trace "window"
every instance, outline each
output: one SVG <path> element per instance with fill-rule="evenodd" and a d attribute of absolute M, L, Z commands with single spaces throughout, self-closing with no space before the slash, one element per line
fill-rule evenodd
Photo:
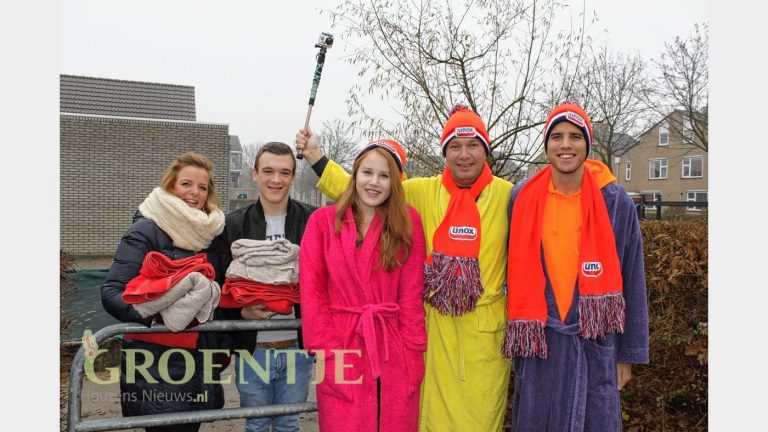
<path fill-rule="evenodd" d="M 692 156 L 688 157 L 682 157 L 682 178 L 699 178 L 703 177 L 703 156 Z"/>
<path fill-rule="evenodd" d="M 660 125 L 659 130 L 659 146 L 664 146 L 668 145 L 669 137 L 669 131 L 668 124 L 665 122 Z"/>
<path fill-rule="evenodd" d="M 707 202 L 708 196 L 707 191 L 687 191 L 687 201 L 692 202 Z M 702 211 L 706 210 L 706 206 L 700 206 L 695 205 L 691 206 L 687 206 L 686 209 L 689 211 Z"/>
<path fill-rule="evenodd" d="M 693 140 L 693 130 L 692 126 L 691 121 L 689 118 L 685 118 L 683 124 L 683 143 L 686 144 L 692 144 Z"/>
<path fill-rule="evenodd" d="M 625 164 L 625 181 L 631 181 L 631 161 L 626 161 Z"/>
<path fill-rule="evenodd" d="M 645 195 L 646 203 L 646 207 L 645 205 L 646 210 L 655 210 L 656 206 L 652 203 L 662 200 L 662 191 L 646 191 L 642 193 Z"/>
<path fill-rule="evenodd" d="M 230 154 L 230 170 L 233 171 L 240 171 L 242 167 L 242 153 L 238 153 L 232 152 Z"/>
<path fill-rule="evenodd" d="M 649 179 L 667 179 L 667 172 L 668 164 L 667 159 L 651 159 L 649 165 Z"/>

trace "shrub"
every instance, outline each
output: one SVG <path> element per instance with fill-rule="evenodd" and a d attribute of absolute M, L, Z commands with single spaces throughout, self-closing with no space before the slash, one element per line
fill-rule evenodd
<path fill-rule="evenodd" d="M 60 249 L 60 337 L 65 334 L 67 329 L 72 321 L 72 317 L 67 315 L 65 309 L 69 301 L 71 300 L 75 290 L 75 286 L 67 273 L 73 268 L 75 259 L 73 255 Z M 61 430 L 66 430 L 66 408 L 68 401 L 69 370 L 74 353 L 67 349 L 60 343 L 60 426 Z"/>
<path fill-rule="evenodd" d="M 648 292 L 650 339 L 650 364 L 633 367 L 633 379 L 622 394 L 625 429 L 629 431 L 698 431 L 707 429 L 708 367 L 707 345 L 708 303 L 708 232 L 706 220 L 693 221 L 646 221 L 640 224 L 643 233 L 646 281 Z"/>

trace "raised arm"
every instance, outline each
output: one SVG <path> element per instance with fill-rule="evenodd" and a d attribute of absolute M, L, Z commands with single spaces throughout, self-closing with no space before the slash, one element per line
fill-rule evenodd
<path fill-rule="evenodd" d="M 348 185 L 351 175 L 345 172 L 343 168 L 334 161 L 328 159 L 319 147 L 317 137 L 310 127 L 306 129 L 301 129 L 296 135 L 296 149 L 302 153 L 320 179 L 317 185 L 317 189 L 336 202 Z"/>

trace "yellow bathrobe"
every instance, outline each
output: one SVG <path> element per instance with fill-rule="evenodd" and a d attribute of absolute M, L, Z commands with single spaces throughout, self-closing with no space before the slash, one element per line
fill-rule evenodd
<path fill-rule="evenodd" d="M 475 310 L 459 317 L 443 316 L 432 307 L 426 304 L 427 349 L 425 355 L 425 374 L 421 390 L 419 430 L 423 432 L 489 432 L 502 430 L 508 391 L 510 361 L 502 356 L 501 351 L 507 319 L 504 286 L 506 274 L 508 228 L 507 205 L 513 184 L 496 176 L 478 198 L 477 203 L 481 218 L 481 245 L 479 259 L 481 279 L 484 290 Z M 407 203 L 416 209 L 421 216 L 427 245 L 427 256 L 432 252 L 432 236 L 445 215 L 450 197 L 439 176 L 406 180 L 403 184 Z M 347 187 L 350 177 L 338 164 L 330 160 L 317 184 L 318 189 L 333 199 L 337 199 Z"/>

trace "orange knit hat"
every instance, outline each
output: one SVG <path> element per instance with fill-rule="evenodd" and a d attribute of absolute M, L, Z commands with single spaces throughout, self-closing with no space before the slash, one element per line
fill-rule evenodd
<path fill-rule="evenodd" d="M 359 159 L 365 153 L 375 148 L 381 148 L 388 151 L 393 157 L 397 165 L 400 170 L 401 174 L 404 172 L 405 165 L 407 160 L 405 151 L 397 141 L 390 139 L 382 139 L 368 143 L 357 156 L 355 160 Z"/>
<path fill-rule="evenodd" d="M 466 105 L 462 104 L 456 104 L 450 112 L 441 137 L 442 154 L 445 156 L 448 142 L 455 137 L 477 137 L 482 141 L 485 147 L 486 154 L 490 154 L 490 142 L 486 126 L 480 117 Z"/>
<path fill-rule="evenodd" d="M 587 155 L 590 152 L 593 136 L 591 123 L 586 111 L 573 101 L 565 101 L 555 107 L 549 115 L 547 119 L 544 131 L 544 147 L 546 152 L 548 139 L 551 132 L 555 125 L 563 121 L 568 121 L 581 129 L 586 141 L 587 147 Z"/>

